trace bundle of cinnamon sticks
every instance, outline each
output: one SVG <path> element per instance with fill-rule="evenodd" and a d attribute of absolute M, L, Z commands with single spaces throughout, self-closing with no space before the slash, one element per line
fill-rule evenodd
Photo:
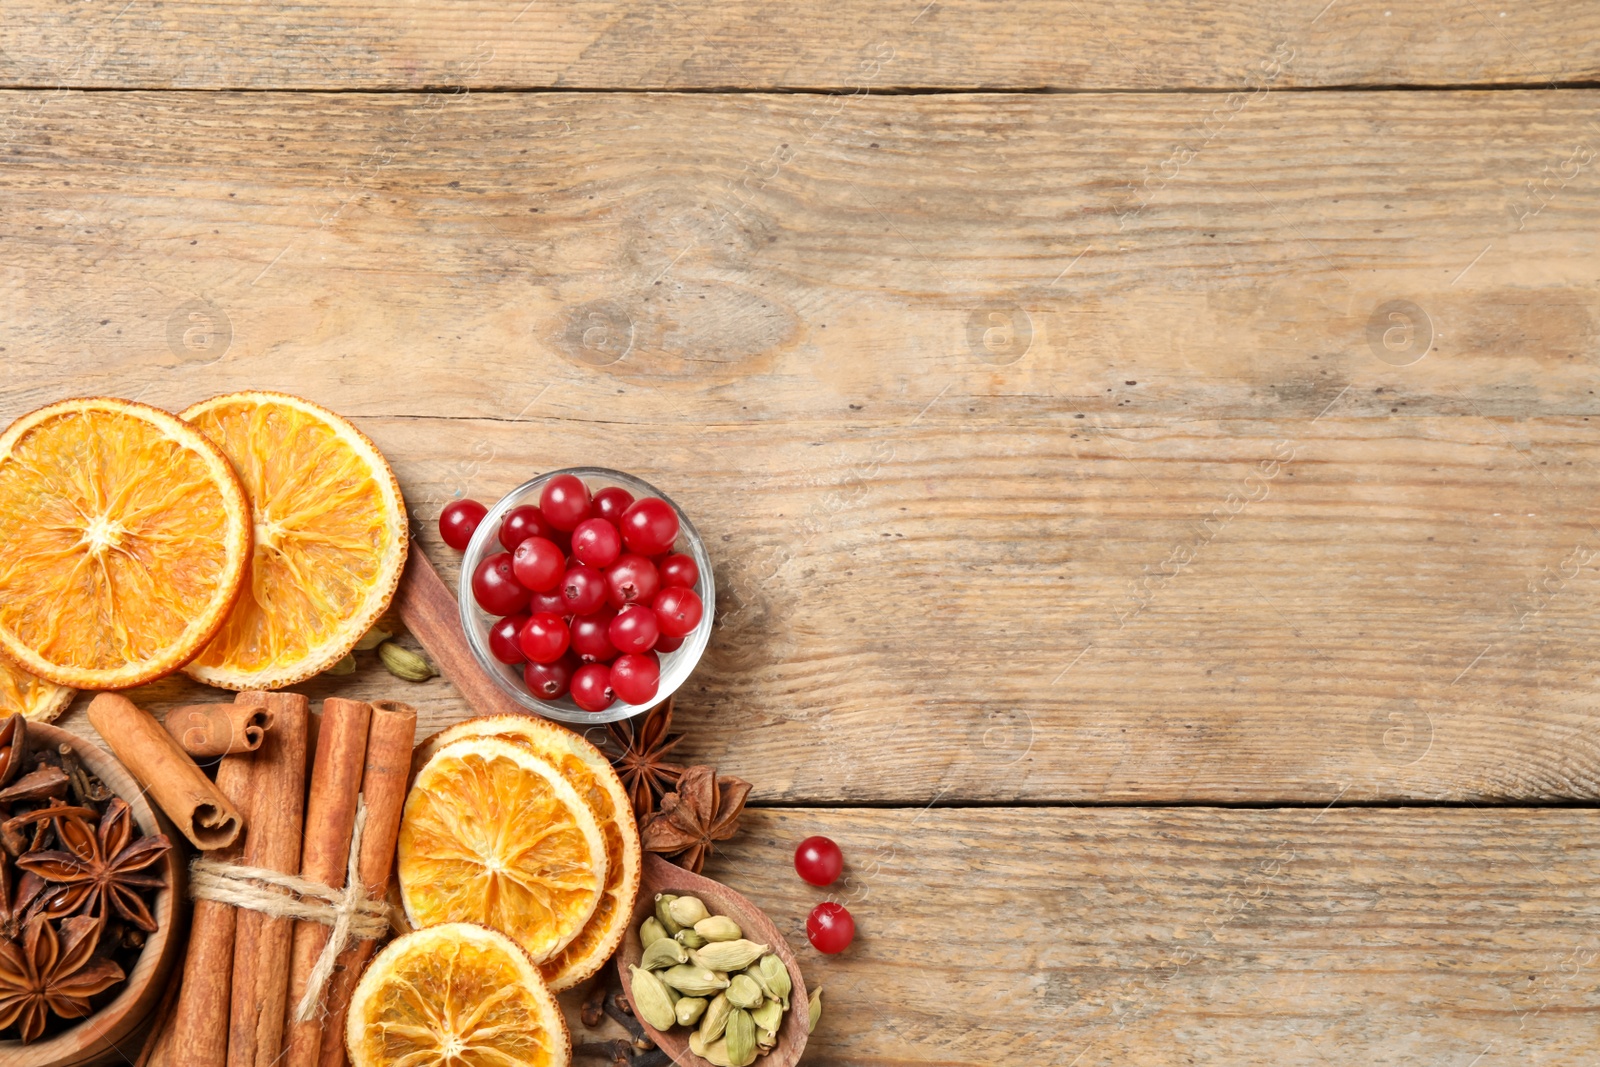
<path fill-rule="evenodd" d="M 328 698 L 314 715 L 305 696 L 282 692 L 244 692 L 234 701 L 240 708 L 265 709 L 267 726 L 256 738 L 256 747 L 222 756 L 214 787 L 243 818 L 244 832 L 232 844 L 206 852 L 207 859 L 295 875 L 335 890 L 344 889 L 351 859 L 368 900 L 383 900 L 390 878 L 414 740 L 416 712 L 405 704 Z M 297 1022 L 295 1009 L 305 995 L 330 934 L 328 924 L 269 915 L 209 898 L 194 902 L 188 956 L 169 1031 L 159 1041 L 166 1067 L 345 1067 L 344 1015 L 360 972 L 376 947 L 374 941 L 354 941 L 340 952 L 331 974 L 307 1004 L 309 1018 Z M 349 854 L 361 803 L 366 812 L 356 857 Z"/>

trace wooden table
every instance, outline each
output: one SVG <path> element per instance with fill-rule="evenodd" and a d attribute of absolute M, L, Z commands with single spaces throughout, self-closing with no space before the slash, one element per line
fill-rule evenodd
<path fill-rule="evenodd" d="M 707 658 L 678 701 L 688 755 L 755 782 L 755 809 L 709 872 L 748 892 L 801 944 L 812 891 L 788 867 L 795 842 L 820 831 L 842 843 L 859 940 L 842 958 L 803 957 L 829 1004 L 810 1063 L 1593 1065 L 1600 1057 L 1600 753 L 1594 711 L 1600 632 L 1600 194 L 1600 5 L 1569 0 L 1251 0 L 752 4 L 570 0 L 235 5 L 196 0 L 10 0 L 0 30 L 0 417 L 75 393 L 119 394 L 170 408 L 246 386 L 296 392 L 349 414 L 386 450 L 406 490 L 421 548 L 454 578 L 432 520 L 457 495 L 491 499 L 539 470 L 584 463 L 628 468 L 672 494 L 710 537 L 720 621 Z M 464 714 L 448 683 L 405 688 L 431 730 Z M 186 683 L 162 682 L 133 695 L 159 709 L 194 696 Z M 394 696 L 397 682 L 369 668 L 336 688 Z"/>

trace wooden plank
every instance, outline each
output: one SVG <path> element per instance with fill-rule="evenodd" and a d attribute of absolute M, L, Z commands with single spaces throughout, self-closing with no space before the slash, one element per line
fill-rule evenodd
<path fill-rule="evenodd" d="M 0 84 L 14 87 L 408 89 L 442 86 L 659 89 L 782 88 L 988 88 L 1139 89 L 1277 86 L 1528 84 L 1593 80 L 1600 69 L 1590 43 L 1600 35 L 1600 8 L 1563 0 L 1529 0 L 1501 7 L 1463 0 L 1404 6 L 1387 0 L 1190 0 L 1184 4 L 1085 0 L 1072 3 L 909 0 L 887 5 L 862 0 L 797 6 L 737 5 L 698 0 L 642 7 L 610 0 L 425 0 L 357 8 L 330 0 L 306 0 L 257 8 L 206 0 L 61 4 L 58 0 L 17 0 L 0 29 Z"/>
<path fill-rule="evenodd" d="M 1142 159 L 1157 165 L 1216 102 L 1191 96 L 909 97 L 853 100 L 801 141 L 813 103 L 796 97 L 472 96 L 435 109 L 422 100 L 295 94 L 7 94 L 27 106 L 0 177 L 3 417 L 74 392 L 131 395 L 171 408 L 243 386 L 298 391 L 360 419 L 395 463 L 428 549 L 449 579 L 454 565 L 426 527 L 455 494 L 492 498 L 539 470 L 588 462 L 627 468 L 664 487 L 711 533 L 722 629 L 682 702 L 693 753 L 759 783 L 765 801 L 1098 800 L 1546 799 L 1600 794 L 1600 755 L 1593 736 L 1596 578 L 1595 225 L 1590 163 L 1563 184 L 1539 176 L 1591 141 L 1596 92 L 1531 93 L 1273 94 L 1245 106 L 1166 185 L 1128 192 Z M 427 725 L 461 714 L 442 681 L 418 688 Z M 867 768 L 858 757 L 887 743 L 901 758 Z M 1414 303 L 1412 328 L 1386 316 L 1394 300 Z"/>
<path fill-rule="evenodd" d="M 824 1016 L 807 1052 L 818 1063 L 1061 1064 L 1098 1065 L 1198 1063 L 1322 1067 L 1332 1064 L 1590 1065 L 1600 1030 L 1600 898 L 1591 875 L 1600 855 L 1600 825 L 1594 811 L 1429 809 L 1389 810 L 1045 809 L 763 811 L 746 814 L 743 831 L 707 870 L 762 905 L 794 945 L 804 946 L 804 916 L 822 898 L 845 901 L 859 925 L 856 943 L 839 958 L 800 951 L 807 985 L 824 987 Z M 792 871 L 792 850 L 803 837 L 820 832 L 839 840 L 849 866 L 830 892 L 805 886 Z"/>

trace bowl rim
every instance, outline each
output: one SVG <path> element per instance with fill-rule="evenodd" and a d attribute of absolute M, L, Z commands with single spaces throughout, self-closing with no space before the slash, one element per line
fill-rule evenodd
<path fill-rule="evenodd" d="M 169 957 L 181 915 L 183 874 L 182 845 L 178 833 L 121 762 L 86 737 L 54 725 L 30 720 L 25 728 L 30 755 L 39 739 L 53 746 L 68 743 L 76 756 L 129 806 L 136 823 L 146 835 L 165 833 L 173 843 L 163 862 L 169 884 L 157 893 L 152 910 L 159 929 L 148 938 L 117 996 L 90 1015 L 47 1039 L 27 1045 L 16 1039 L 0 1041 L 0 1049 L 10 1061 L 55 1065 L 71 1065 L 89 1062 L 116 1048 L 145 1021 L 145 1016 L 133 1017 L 139 1001 L 155 983 L 165 984 L 174 961 Z"/>
<path fill-rule="evenodd" d="M 481 519 L 461 558 L 456 590 L 461 626 L 477 664 L 501 690 L 523 707 L 543 717 L 571 725 L 602 725 L 627 719 L 646 712 L 671 697 L 696 670 L 709 642 L 715 611 L 715 586 L 710 555 L 702 536 L 684 510 L 665 492 L 635 475 L 605 467 L 585 466 L 555 469 L 539 474 L 504 493 Z M 662 655 L 661 685 L 651 702 L 637 705 L 616 701 L 602 712 L 588 712 L 576 707 L 541 700 L 507 678 L 505 671 L 514 669 L 492 658 L 487 647 L 486 628 L 480 617 L 489 615 L 477 606 L 471 590 L 471 576 L 483 558 L 504 547 L 498 545 L 498 527 L 504 515 L 553 478 L 567 474 L 621 485 L 639 498 L 652 495 L 664 501 L 678 517 L 683 550 L 693 558 L 700 572 L 695 588 L 704 608 L 702 620 L 676 651 Z"/>

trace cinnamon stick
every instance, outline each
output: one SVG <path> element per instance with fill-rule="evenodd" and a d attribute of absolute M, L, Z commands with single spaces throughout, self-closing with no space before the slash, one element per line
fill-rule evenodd
<path fill-rule="evenodd" d="M 222 1067 L 226 1064 L 230 1005 L 235 946 L 235 907 L 214 901 L 196 900 L 193 904 L 188 953 L 184 964 L 183 981 L 168 1057 L 172 1067 Z M 216 784 L 231 803 L 243 810 L 250 810 L 256 757 L 246 754 L 226 756 L 219 765 Z M 243 858 L 244 840 L 214 854 L 217 860 L 236 863 Z M 247 827 L 245 839 L 253 832 Z"/>
<path fill-rule="evenodd" d="M 307 802 L 300 876 L 337 890 L 345 885 L 352 836 L 367 749 L 371 706 L 364 702 L 333 697 L 324 701 Z M 299 921 L 294 930 L 287 1004 L 288 1008 L 287 1067 L 314 1067 L 320 1055 L 323 1025 L 320 1018 L 296 1023 L 294 1013 L 306 991 L 308 978 L 331 933 L 329 926 L 309 921 Z"/>
<path fill-rule="evenodd" d="M 421 550 L 412 546 L 394 602 L 402 621 L 432 658 L 442 674 L 452 682 L 464 700 L 478 715 L 527 714 L 526 710 L 498 687 L 474 657 L 461 626 L 459 605 L 454 591 L 447 587 Z"/>
<path fill-rule="evenodd" d="M 191 843 L 205 851 L 229 846 L 238 838 L 243 823 L 238 811 L 153 717 L 119 694 L 107 692 L 97 695 L 87 708 L 90 722 L 116 755 Z"/>
<path fill-rule="evenodd" d="M 172 1067 L 172 1057 L 174 1041 L 176 1034 L 175 1021 L 176 1005 L 182 989 L 182 975 L 168 986 L 152 1018 L 152 1022 L 138 1055 L 133 1061 L 133 1067 Z"/>
<path fill-rule="evenodd" d="M 274 726 L 255 755 L 256 767 L 250 811 L 251 827 L 245 846 L 245 864 L 291 874 L 298 874 L 303 824 L 307 756 L 308 700 L 293 693 L 252 692 L 238 697 L 266 705 L 273 716 Z M 271 1067 L 282 1052 L 289 966 L 294 920 L 272 917 L 246 909 L 237 915 L 227 1061 L 227 1067 Z"/>
<path fill-rule="evenodd" d="M 398 702 L 374 701 L 361 788 L 368 813 L 357 867 L 369 900 L 385 898 L 391 877 L 400 822 L 409 780 L 411 753 L 415 740 L 417 714 L 414 708 Z M 345 1043 L 346 1015 L 357 981 L 376 948 L 374 941 L 361 941 L 341 954 L 324 1003 L 326 1010 L 321 1036 L 320 1067 L 344 1067 L 347 1058 Z"/>
<path fill-rule="evenodd" d="M 230 754 L 257 750 L 271 724 L 271 716 L 265 706 L 233 703 L 187 705 L 168 712 L 163 721 L 166 729 L 189 755 L 198 759 L 208 759 Z"/>

